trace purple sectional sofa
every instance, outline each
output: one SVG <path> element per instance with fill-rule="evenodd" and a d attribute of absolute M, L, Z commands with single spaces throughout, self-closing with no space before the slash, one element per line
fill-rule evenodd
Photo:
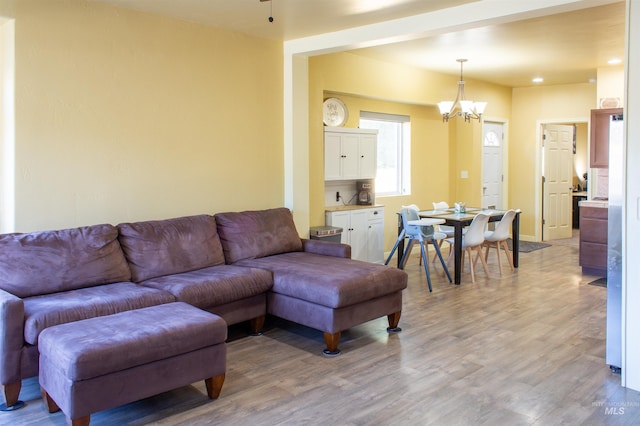
<path fill-rule="evenodd" d="M 289 210 L 283 208 L 253 212 L 227 213 L 112 225 L 104 224 L 64 230 L 0 235 L 0 383 L 4 388 L 6 407 L 17 408 L 22 379 L 38 375 L 38 336 L 46 327 L 137 309 L 179 301 L 221 316 L 229 325 L 249 320 L 253 332 L 259 333 L 268 313 L 324 331 L 328 354 L 336 354 L 341 330 L 387 314 L 391 331 L 397 329 L 407 277 L 404 271 L 350 259 L 350 246 L 299 238 Z"/>

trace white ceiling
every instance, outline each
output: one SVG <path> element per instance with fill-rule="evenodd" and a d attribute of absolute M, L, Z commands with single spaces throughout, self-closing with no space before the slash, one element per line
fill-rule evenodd
<path fill-rule="evenodd" d="M 415 40 L 356 50 L 351 52 L 373 58 L 407 64 L 449 74 L 459 75 L 460 70 L 456 58 L 468 58 L 464 71 L 465 79 L 471 78 L 514 87 L 530 86 L 532 77 L 539 76 L 545 78 L 544 84 L 566 84 L 586 82 L 595 77 L 597 68 L 607 66 L 607 60 L 613 57 L 623 58 L 624 48 L 625 2 L 613 0 L 580 1 L 581 6 L 602 5 L 563 13 L 468 29 Z M 478 2 L 484 0 L 275 0 L 263 2 L 256 0 L 92 0 L 113 5 L 177 18 L 266 38 L 290 40 L 362 26 Z M 544 1 L 540 0 L 504 0 L 509 1 Z M 268 17 L 273 15 L 274 21 L 269 23 Z"/>

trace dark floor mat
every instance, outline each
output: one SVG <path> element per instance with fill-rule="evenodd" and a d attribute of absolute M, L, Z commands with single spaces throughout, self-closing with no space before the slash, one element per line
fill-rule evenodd
<path fill-rule="evenodd" d="M 519 243 L 519 252 L 523 253 L 527 253 L 546 248 L 546 247 L 550 247 L 550 244 L 533 242 L 524 241 L 520 240 Z M 510 250 L 512 251 L 512 241 L 510 238 L 506 240 Z"/>

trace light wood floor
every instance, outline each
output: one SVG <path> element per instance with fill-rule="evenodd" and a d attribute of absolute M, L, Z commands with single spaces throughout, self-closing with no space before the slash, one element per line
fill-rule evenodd
<path fill-rule="evenodd" d="M 492 279 L 487 279 L 478 264 L 476 285 L 471 285 L 469 272 L 463 274 L 463 285 L 450 285 L 439 273 L 433 273 L 433 293 L 428 292 L 425 278 L 415 256 L 408 262 L 409 286 L 406 292 L 400 334 L 386 334 L 386 318 L 372 321 L 344 332 L 340 347 L 344 353 L 334 359 L 322 356 L 323 336 L 316 331 L 279 320 L 268 319 L 263 337 L 245 336 L 243 327 L 232 327 L 229 345 L 227 377 L 220 399 L 212 402 L 205 397 L 203 382 L 92 416 L 92 425 L 317 425 L 469 425 L 640 424 L 640 393 L 620 387 L 620 375 L 612 374 L 605 362 L 605 288 L 587 284 L 597 277 L 581 276 L 576 241 L 560 241 L 543 250 L 521 254 L 520 268 L 513 274 L 508 270 L 499 276 L 495 255 L 489 257 Z M 21 396 L 28 406 L 14 413 L 0 413 L 0 424 L 27 425 L 64 425 L 64 415 L 46 413 L 35 379 L 26 380 Z"/>

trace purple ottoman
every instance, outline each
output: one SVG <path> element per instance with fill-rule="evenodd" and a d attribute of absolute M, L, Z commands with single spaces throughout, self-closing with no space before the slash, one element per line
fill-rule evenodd
<path fill-rule="evenodd" d="M 46 329 L 39 335 L 40 365 L 39 379 L 44 400 L 50 413 L 61 409 L 73 425 L 88 425 L 92 413 L 128 403 L 174 389 L 204 379 L 209 397 L 213 400 L 219 396 L 226 372 L 226 349 L 227 325 L 222 318 L 181 302 L 176 302 L 58 325 Z"/>

